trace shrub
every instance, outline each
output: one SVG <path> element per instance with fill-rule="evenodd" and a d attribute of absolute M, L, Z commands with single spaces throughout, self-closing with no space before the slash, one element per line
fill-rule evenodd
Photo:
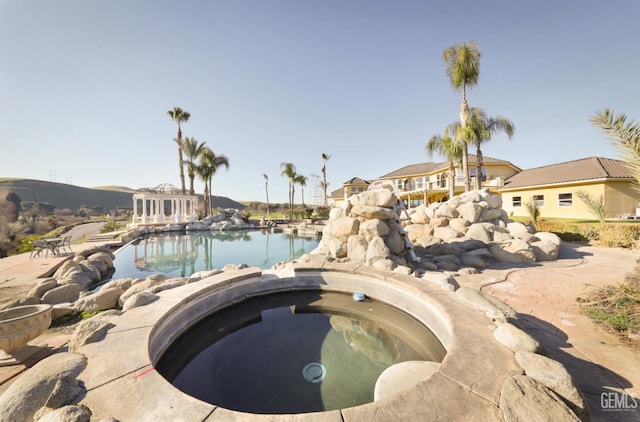
<path fill-rule="evenodd" d="M 118 225 L 116 221 L 115 220 L 111 220 L 111 221 L 106 222 L 103 226 L 100 232 L 103 233 L 113 232 L 117 230 L 118 229 Z"/>
<path fill-rule="evenodd" d="M 536 226 L 536 230 L 555 233 L 557 235 L 564 241 L 573 242 L 586 242 L 599 239 L 599 227 L 595 225 L 580 223 L 565 223 L 563 222 L 540 220 Z"/>
<path fill-rule="evenodd" d="M 637 244 L 640 233 L 640 225 L 636 224 L 613 224 L 603 224 L 600 228 L 599 240 L 602 246 L 611 247 L 634 248 Z"/>
<path fill-rule="evenodd" d="M 328 207 L 320 207 L 316 208 L 316 215 L 321 219 L 327 219 L 329 218 L 330 208 Z"/>

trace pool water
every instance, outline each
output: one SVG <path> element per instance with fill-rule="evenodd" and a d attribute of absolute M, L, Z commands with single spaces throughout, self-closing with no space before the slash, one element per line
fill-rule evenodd
<path fill-rule="evenodd" d="M 315 249 L 320 241 L 317 237 L 300 237 L 296 235 L 255 230 L 257 231 L 199 232 L 185 234 L 166 234 L 149 236 L 136 241 L 117 251 L 114 263 L 115 272 L 109 277 L 113 279 L 126 277 L 143 278 L 150 274 L 161 273 L 171 277 L 185 277 L 199 271 L 221 268 L 228 264 L 243 264 L 268 269 L 278 262 L 292 260 Z"/>
<path fill-rule="evenodd" d="M 210 315 L 177 338 L 159 360 L 155 368 L 177 388 L 198 399 L 233 410 L 262 414 L 314 412 L 352 407 L 373 401 L 375 382 L 384 370 L 395 363 L 412 360 L 442 361 L 446 351 L 428 328 L 398 309 L 369 299 L 356 303 L 350 295 L 334 292 L 300 291 L 273 294 L 251 298 Z"/>

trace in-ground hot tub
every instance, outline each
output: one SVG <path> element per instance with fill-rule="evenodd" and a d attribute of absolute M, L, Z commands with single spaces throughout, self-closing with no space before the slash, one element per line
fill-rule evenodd
<path fill-rule="evenodd" d="M 385 369 L 402 362 L 413 361 L 441 362 L 446 352 L 442 345 L 428 328 L 406 313 L 390 305 L 370 299 L 355 301 L 352 295 L 323 290 L 303 290 L 274 293 L 252 297 L 212 313 L 176 338 L 159 360 L 155 368 L 175 386 L 184 392 L 203 401 L 229 409 L 254 413 L 305 413 L 348 408 L 373 401 L 376 382 Z"/>

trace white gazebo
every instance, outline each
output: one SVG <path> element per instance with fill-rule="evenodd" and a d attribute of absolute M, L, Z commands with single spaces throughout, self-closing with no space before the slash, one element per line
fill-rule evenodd
<path fill-rule="evenodd" d="M 154 188 L 143 188 L 136 191 L 133 195 L 133 217 L 132 222 L 129 226 L 133 228 L 143 225 L 162 225 L 172 223 L 187 223 L 197 221 L 198 197 L 194 195 L 183 194 L 180 189 L 170 184 L 161 184 Z"/>

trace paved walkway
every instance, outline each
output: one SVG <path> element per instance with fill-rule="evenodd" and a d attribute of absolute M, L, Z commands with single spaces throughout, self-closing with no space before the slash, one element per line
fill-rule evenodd
<path fill-rule="evenodd" d="M 493 277 L 505 280 L 482 287 L 483 291 L 507 303 L 520 314 L 526 331 L 543 344 L 549 357 L 563 363 L 588 401 L 593 421 L 640 421 L 640 353 L 622 345 L 617 337 L 596 327 L 589 318 L 581 314 L 577 299 L 602 286 L 618 284 L 623 281 L 623 276 L 634 268 L 638 254 L 627 250 L 590 247 L 564 243 L 560 260 L 538 267 L 509 272 L 505 279 L 496 271 Z M 627 399 L 628 408 L 624 410 L 610 400 Z"/>
<path fill-rule="evenodd" d="M 640 396 L 640 353 L 622 345 L 616 337 L 595 327 L 589 319 L 580 313 L 576 299 L 599 287 L 621 282 L 624 275 L 633 269 L 638 254 L 627 250 L 591 247 L 564 243 L 558 261 L 513 268 L 505 265 L 483 271 L 482 274 L 459 278 L 460 284 L 474 286 L 504 301 L 520 313 L 526 330 L 543 344 L 549 356 L 565 365 L 588 400 L 594 421 L 640 421 L 640 397 L 637 402 L 631 398 Z M 40 276 L 50 271 L 66 257 L 56 257 L 29 259 L 29 253 L 0 259 L 0 303 L 30 289 Z M 6 382 L 34 363 L 29 362 L 19 367 L 0 368 L 0 394 L 6 387 Z M 63 347 L 67 339 L 58 333 L 49 333 L 45 340 L 53 350 Z M 636 408 L 624 410 L 613 408 L 611 399 L 622 398 L 622 392 L 627 393 L 627 404 Z M 99 243 L 90 242 L 72 245 L 75 252 L 100 245 Z M 619 396 L 604 396 L 609 402 L 602 402 L 603 394 L 613 393 Z M 34 342 L 39 343 L 43 339 L 37 338 Z"/>

